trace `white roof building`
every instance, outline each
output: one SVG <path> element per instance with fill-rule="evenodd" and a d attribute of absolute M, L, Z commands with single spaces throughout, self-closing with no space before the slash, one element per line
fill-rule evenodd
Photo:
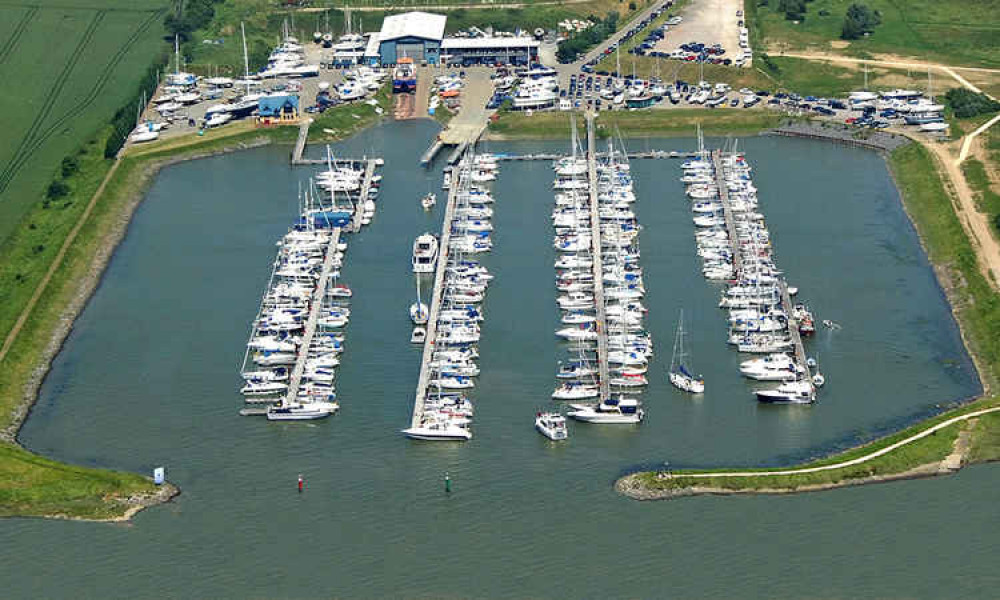
<path fill-rule="evenodd" d="M 540 46 L 539 42 L 531 38 L 521 37 L 481 37 L 477 38 L 447 38 L 442 41 L 442 51 L 459 50 L 490 49 L 513 49 L 536 48 Z"/>
<path fill-rule="evenodd" d="M 386 17 L 383 21 L 382 28 L 378 38 L 382 41 L 388 41 L 409 37 L 440 41 L 444 36 L 447 17 L 444 15 L 415 11 Z"/>

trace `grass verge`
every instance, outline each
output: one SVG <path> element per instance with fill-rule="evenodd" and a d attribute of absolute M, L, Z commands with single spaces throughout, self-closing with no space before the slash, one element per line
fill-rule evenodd
<path fill-rule="evenodd" d="M 119 520 L 130 514 L 131 510 L 143 506 L 155 497 L 172 495 L 177 491 L 167 484 L 165 488 L 156 487 L 148 478 L 132 473 L 87 468 L 59 463 L 31 453 L 13 444 L 0 444 L 0 516 L 56 517 L 91 520 Z"/>
<path fill-rule="evenodd" d="M 910 144 L 895 151 L 889 158 L 889 163 L 900 190 L 907 211 L 916 226 L 928 255 L 949 298 L 970 352 L 974 357 L 986 390 L 995 389 L 1000 357 L 1000 300 L 980 273 L 973 248 L 963 230 L 930 153 L 920 144 Z M 962 421 L 864 463 L 811 473 L 738 477 L 685 477 L 697 473 L 772 471 L 776 469 L 724 469 L 675 471 L 667 478 L 656 472 L 638 473 L 619 480 L 619 488 L 636 497 L 652 498 L 729 491 L 758 492 L 786 492 L 816 489 L 916 475 L 916 469 L 925 468 L 918 474 L 929 475 L 938 472 L 935 464 L 951 454 L 961 427 L 970 427 L 970 447 L 965 461 L 995 460 L 1000 457 L 1000 417 L 992 413 L 978 417 L 972 426 Z M 797 470 L 849 461 L 884 448 L 956 416 L 1000 405 L 1000 397 L 988 396 L 912 425 L 901 431 L 861 446 L 814 461 L 779 469 Z"/>

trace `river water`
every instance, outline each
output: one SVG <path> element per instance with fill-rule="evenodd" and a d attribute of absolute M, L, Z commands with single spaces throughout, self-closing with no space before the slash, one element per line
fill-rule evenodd
<path fill-rule="evenodd" d="M 425 215 L 417 199 L 440 184 L 440 172 L 420 169 L 417 158 L 437 129 L 430 121 L 413 121 L 377 126 L 337 146 L 346 155 L 384 155 L 383 189 L 374 223 L 351 239 L 342 278 L 355 292 L 338 387 L 342 413 L 319 424 L 279 424 L 239 416 L 237 367 L 278 240 L 296 215 L 296 190 L 310 170 L 288 167 L 288 148 L 265 148 L 172 166 L 161 172 L 55 364 L 20 438 L 33 451 L 71 462 L 147 472 L 162 464 L 184 493 L 171 504 L 140 513 L 129 526 L 13 519 L 0 522 L 0 581 L 6 597 L 524 597 L 979 597 L 996 582 L 990 533 L 998 527 L 996 467 L 972 467 L 953 477 L 786 497 L 698 498 L 644 504 L 618 497 L 610 486 L 619 475 L 640 466 L 782 465 L 852 445 L 975 394 L 981 389 L 945 302 L 882 161 L 871 152 L 800 140 L 756 137 L 741 143 L 752 163 L 779 264 L 819 318 L 840 322 L 840 331 L 821 330 L 809 344 L 829 382 L 812 407 L 759 407 L 735 369 L 740 357 L 726 348 L 724 314 L 715 307 L 720 290 L 702 279 L 677 160 L 633 160 L 649 315 L 658 350 L 644 399 L 649 419 L 636 429 L 572 426 L 569 442 L 554 446 L 531 429 L 535 409 L 548 406 L 559 349 L 550 222 L 552 171 L 545 162 L 503 163 L 496 189 L 494 252 L 484 259 L 496 276 L 487 298 L 474 440 L 464 445 L 413 443 L 396 433 L 409 422 L 420 351 L 409 344 L 408 306 L 414 293 L 408 258 L 416 234 L 439 230 L 442 206 Z M 684 307 L 694 366 L 705 375 L 709 392 L 697 400 L 677 392 L 664 381 L 677 314 Z M 493 143 L 490 152 L 562 149 L 565 143 Z M 637 140 L 632 148 L 690 149 L 692 140 Z M 302 473 L 307 491 L 297 494 L 295 480 Z M 453 492 L 444 494 L 444 472 L 453 480 Z"/>

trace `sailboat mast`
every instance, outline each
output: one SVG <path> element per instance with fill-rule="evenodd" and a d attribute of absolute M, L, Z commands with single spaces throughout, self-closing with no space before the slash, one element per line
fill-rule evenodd
<path fill-rule="evenodd" d="M 250 93 L 250 87 L 249 72 L 248 57 L 245 33 L 245 27 L 243 22 L 241 22 L 241 28 L 242 46 L 245 70 L 245 77 L 247 89 L 247 95 L 251 94 Z"/>

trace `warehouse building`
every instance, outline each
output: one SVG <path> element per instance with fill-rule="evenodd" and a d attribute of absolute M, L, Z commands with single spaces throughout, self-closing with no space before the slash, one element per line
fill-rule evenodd
<path fill-rule="evenodd" d="M 418 11 L 389 16 L 384 19 L 381 31 L 377 34 L 379 62 L 383 66 L 395 65 L 402 57 L 411 58 L 415 64 L 438 64 L 446 22 L 446 16 Z"/>
<path fill-rule="evenodd" d="M 476 37 L 472 38 L 452 38 L 444 39 L 441 47 L 443 59 L 448 64 L 468 66 L 473 65 L 526 65 L 538 62 L 538 56 L 539 42 L 532 38 L 520 37 Z"/>

